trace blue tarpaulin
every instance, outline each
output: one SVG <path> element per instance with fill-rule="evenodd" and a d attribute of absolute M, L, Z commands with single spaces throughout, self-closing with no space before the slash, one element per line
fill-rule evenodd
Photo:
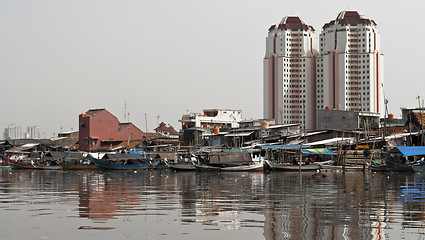
<path fill-rule="evenodd" d="M 302 150 L 303 154 L 321 154 L 334 155 L 335 153 L 329 149 L 327 148 L 312 148 L 310 149 L 304 149 Z"/>
<path fill-rule="evenodd" d="M 390 153 L 400 153 L 404 155 L 405 156 L 412 156 L 425 155 L 425 146 L 398 146 L 390 150 Z"/>

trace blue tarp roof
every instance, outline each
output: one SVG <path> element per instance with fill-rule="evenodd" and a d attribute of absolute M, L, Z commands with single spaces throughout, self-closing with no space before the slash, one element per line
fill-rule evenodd
<path fill-rule="evenodd" d="M 256 146 L 255 148 L 260 149 L 291 149 L 302 148 L 306 148 L 310 146 L 306 145 L 258 145 L 260 146 Z"/>
<path fill-rule="evenodd" d="M 410 156 L 425 155 L 425 146 L 398 146 L 390 150 L 390 153 L 400 153 L 404 155 L 405 156 Z"/>
<path fill-rule="evenodd" d="M 303 154 L 327 154 L 334 155 L 335 153 L 329 149 L 327 148 L 312 148 L 308 149 L 302 149 Z"/>

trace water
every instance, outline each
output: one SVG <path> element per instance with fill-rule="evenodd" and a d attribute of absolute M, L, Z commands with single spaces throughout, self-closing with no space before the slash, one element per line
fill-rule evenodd
<path fill-rule="evenodd" d="M 419 174 L 352 172 L 327 172 L 329 177 L 325 179 L 311 179 L 311 173 L 302 173 L 301 179 L 298 173 L 277 172 L 267 173 L 173 172 L 163 170 L 151 171 L 51 171 L 0 169 L 0 239 L 134 239 L 288 239 L 425 239 L 425 177 Z"/>

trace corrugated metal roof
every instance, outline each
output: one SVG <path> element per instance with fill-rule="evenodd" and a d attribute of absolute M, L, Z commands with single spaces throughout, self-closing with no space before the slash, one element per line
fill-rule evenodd
<path fill-rule="evenodd" d="M 225 137 L 239 137 L 248 136 L 252 134 L 253 133 L 255 132 L 253 131 L 248 132 L 234 133 L 232 133 L 226 134 Z"/>

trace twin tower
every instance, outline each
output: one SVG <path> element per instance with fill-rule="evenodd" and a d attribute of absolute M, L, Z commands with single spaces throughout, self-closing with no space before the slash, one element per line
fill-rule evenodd
<path fill-rule="evenodd" d="M 304 23 L 299 17 L 284 17 L 278 25 L 273 25 L 269 28 L 266 43 L 266 52 L 263 66 L 264 78 L 264 118 L 274 119 L 281 124 L 300 123 L 302 129 L 316 129 L 317 123 L 317 109 L 329 109 L 380 113 L 382 104 L 383 59 L 380 43 L 380 36 L 375 21 L 365 18 L 356 11 L 344 11 L 338 14 L 337 18 L 323 25 L 319 38 L 316 35 L 313 27 Z"/>

